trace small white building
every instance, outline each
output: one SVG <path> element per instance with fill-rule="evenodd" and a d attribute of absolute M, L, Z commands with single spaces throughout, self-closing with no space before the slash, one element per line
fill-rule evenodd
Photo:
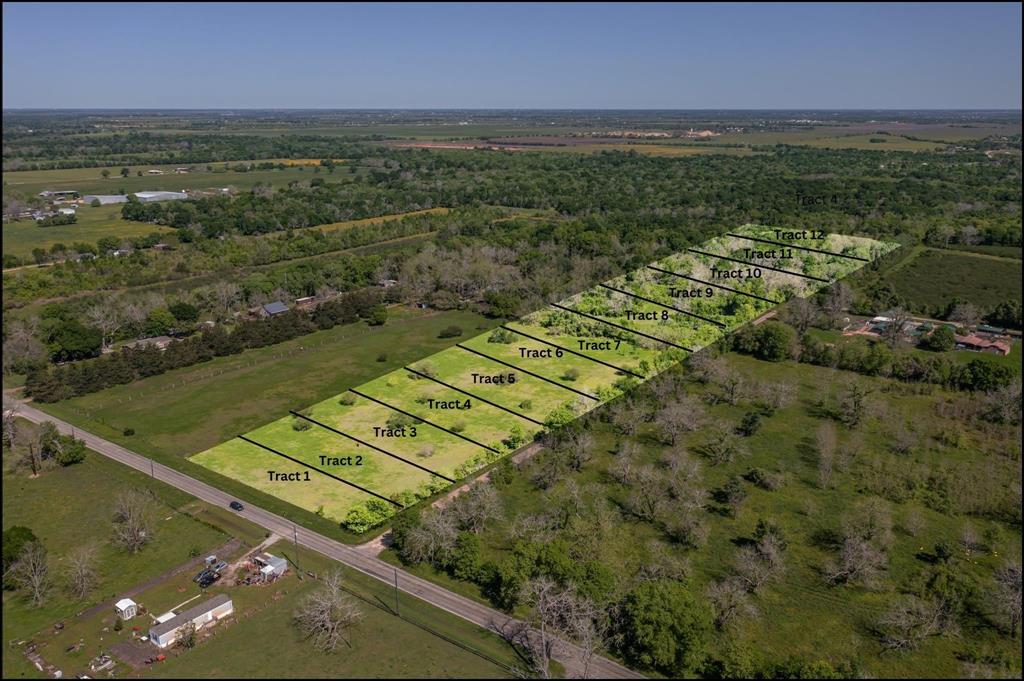
<path fill-rule="evenodd" d="M 288 568 L 288 563 L 286 559 L 267 553 L 263 553 L 253 558 L 253 562 L 258 569 L 261 580 L 265 582 L 272 581 L 284 574 Z"/>
<path fill-rule="evenodd" d="M 165 621 L 157 623 L 150 628 L 149 635 L 151 641 L 159 648 L 166 648 L 174 644 L 177 640 L 183 627 L 191 623 L 198 630 L 209 624 L 220 620 L 233 613 L 233 602 L 227 594 L 220 594 Z"/>
<path fill-rule="evenodd" d="M 116 603 L 114 607 L 116 615 L 125 621 L 130 620 L 138 614 L 138 606 L 134 601 L 128 598 L 123 598 Z"/>

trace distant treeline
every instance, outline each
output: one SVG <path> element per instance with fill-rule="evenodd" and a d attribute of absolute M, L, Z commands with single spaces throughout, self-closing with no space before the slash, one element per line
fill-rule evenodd
<path fill-rule="evenodd" d="M 387 315 L 380 290 L 368 289 L 345 294 L 322 304 L 311 314 L 296 309 L 266 319 L 242 321 L 231 332 L 220 326 L 215 326 L 195 336 L 171 342 L 164 350 L 148 345 L 125 348 L 95 359 L 49 367 L 44 365 L 31 371 L 26 378 L 25 393 L 38 402 L 54 402 L 86 394 L 208 361 L 216 357 L 236 354 L 245 350 L 273 345 L 307 334 L 364 319 L 372 325 L 384 324 Z"/>

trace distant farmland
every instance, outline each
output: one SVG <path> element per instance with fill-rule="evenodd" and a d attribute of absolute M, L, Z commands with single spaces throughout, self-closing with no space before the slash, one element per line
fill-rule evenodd
<path fill-rule="evenodd" d="M 922 249 L 891 270 L 886 276 L 898 295 L 908 303 L 914 311 L 935 315 L 944 311 L 954 297 L 972 303 L 985 311 L 1006 300 L 1021 300 L 1022 262 L 1018 260 L 965 252 L 933 249 Z"/>

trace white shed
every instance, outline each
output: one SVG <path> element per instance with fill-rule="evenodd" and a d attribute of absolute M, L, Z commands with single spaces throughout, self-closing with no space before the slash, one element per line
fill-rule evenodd
<path fill-rule="evenodd" d="M 124 598 L 115 603 L 115 614 L 123 620 L 130 620 L 138 614 L 138 608 L 136 603 L 132 600 L 128 598 Z"/>

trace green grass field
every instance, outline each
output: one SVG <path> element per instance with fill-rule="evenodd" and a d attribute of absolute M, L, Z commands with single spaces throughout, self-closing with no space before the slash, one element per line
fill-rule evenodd
<path fill-rule="evenodd" d="M 900 297 L 908 301 L 914 310 L 943 311 L 953 297 L 975 304 L 982 309 L 989 309 L 1006 300 L 1021 300 L 1022 265 L 1020 260 L 966 252 L 922 248 L 891 269 L 885 276 Z"/>
<path fill-rule="evenodd" d="M 497 323 L 470 312 L 460 311 L 425 313 L 394 308 L 387 323 L 376 328 L 357 323 L 307 335 L 291 341 L 230 356 L 62 402 L 38 406 L 44 410 L 110 440 L 215 485 L 245 499 L 342 541 L 353 541 L 357 538 L 310 512 L 188 461 L 187 457 L 271 421 L 282 413 L 314 403 L 377 376 L 383 371 L 399 368 L 434 350 L 449 346 L 452 341 L 438 338 L 440 330 L 455 323 L 468 331 Z M 133 437 L 122 434 L 127 427 L 135 430 Z"/>
<path fill-rule="evenodd" d="M 193 164 L 193 171 L 185 174 L 173 173 L 175 166 L 161 165 L 131 166 L 129 177 L 120 177 L 120 167 L 105 168 L 112 175 L 104 180 L 101 174 L 104 168 L 83 168 L 52 170 L 3 172 L 3 190 L 5 194 L 26 197 L 34 196 L 44 190 L 77 190 L 81 195 L 94 194 L 117 194 L 122 188 L 127 194 L 139 191 L 202 189 L 222 187 L 233 187 L 240 190 L 247 190 L 257 183 L 267 183 L 282 187 L 291 181 L 312 179 L 315 175 L 314 167 L 296 166 L 280 170 L 253 170 L 246 172 L 224 171 L 225 163 Z M 152 176 L 145 173 L 152 168 L 162 170 L 165 174 Z M 342 168 L 334 174 L 348 172 L 347 168 Z M 214 171 L 206 171 L 207 164 L 212 167 Z M 136 173 L 140 170 L 144 173 L 140 178 Z M 240 162 L 233 162 L 227 164 L 233 166 Z"/>
<path fill-rule="evenodd" d="M 47 549 L 53 562 L 51 574 L 55 586 L 43 607 L 34 607 L 19 593 L 3 591 L 3 633 L 5 643 L 20 640 L 57 621 L 70 617 L 80 610 L 188 560 L 191 549 L 200 552 L 214 549 L 228 540 L 228 535 L 196 518 L 193 513 L 217 513 L 185 494 L 90 451 L 83 463 L 66 468 L 51 469 L 34 479 L 13 469 L 12 455 L 5 450 L 3 480 L 3 528 L 19 525 L 28 526 Z M 150 511 L 157 517 L 155 540 L 136 555 L 129 555 L 112 543 L 111 519 L 116 495 L 129 490 L 153 493 Z M 96 547 L 99 570 L 99 584 L 88 598 L 80 600 L 68 595 L 62 587 L 62 559 L 73 550 L 87 546 Z M 34 668 L 28 665 L 20 653 L 5 648 L 3 659 L 4 678 L 38 676 Z M 25 444 L 37 429 L 27 421 L 19 421 L 19 431 Z"/>
<path fill-rule="evenodd" d="M 73 224 L 44 227 L 38 226 L 35 220 L 27 219 L 14 222 L 4 222 L 2 227 L 3 251 L 24 258 L 30 258 L 34 248 L 42 248 L 47 250 L 56 243 L 62 243 L 69 247 L 76 242 L 83 242 L 94 245 L 99 239 L 109 236 L 126 239 L 140 237 L 156 232 L 174 232 L 172 228 L 125 220 L 120 217 L 121 205 L 109 205 L 97 207 L 83 206 L 77 210 L 77 222 Z"/>
<path fill-rule="evenodd" d="M 680 277 L 645 269 L 611 280 L 605 288 L 595 288 L 509 324 L 509 332 L 480 334 L 413 364 L 414 373 L 401 368 L 302 410 L 310 421 L 288 415 L 191 457 L 192 461 L 307 510 L 356 528 L 348 516 L 376 497 L 393 500 L 398 508 L 430 495 L 529 442 L 544 429 L 576 418 L 683 359 L 686 347 L 696 351 L 771 308 L 771 304 L 737 293 L 686 283 L 687 299 L 679 300 Z M 859 268 L 861 264 L 895 247 L 866 239 L 834 235 L 815 243 L 815 247 L 843 255 L 826 255 L 796 249 L 772 265 L 789 273 L 758 268 L 757 277 L 729 282 L 731 286 L 778 302 L 815 291 L 821 284 L 809 276 L 832 282 Z M 700 247 L 710 255 L 680 254 L 657 263 L 663 269 L 707 280 L 714 269 L 735 268 L 735 264 L 717 256 L 738 257 L 758 242 L 736 237 L 720 237 Z M 741 234 L 774 238 L 772 231 L 748 225 Z"/>

